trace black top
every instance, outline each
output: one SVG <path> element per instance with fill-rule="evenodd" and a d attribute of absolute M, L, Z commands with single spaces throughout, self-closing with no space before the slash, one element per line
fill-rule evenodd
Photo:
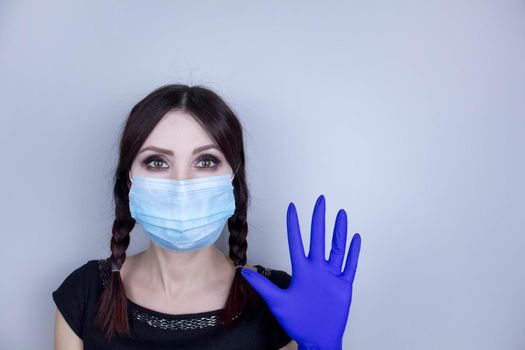
<path fill-rule="evenodd" d="M 103 334 L 91 324 L 95 315 L 97 299 L 107 282 L 110 271 L 109 259 L 90 260 L 70 273 L 56 290 L 52 294 L 52 298 L 63 316 L 71 328 L 83 341 L 84 349 L 93 350 L 123 349 L 130 350 L 138 349 L 159 350 L 188 349 L 186 350 L 201 349 L 231 350 L 238 349 L 280 349 L 292 340 L 274 317 L 263 298 L 256 313 L 246 315 L 242 313 L 237 317 L 232 328 L 225 330 L 215 323 L 220 310 L 215 310 L 197 313 L 172 315 L 151 310 L 134 303 L 128 297 L 129 318 L 132 338 L 120 337 L 116 333 L 110 343 L 106 343 Z M 287 288 L 292 277 L 285 271 L 272 269 L 258 265 L 254 265 L 259 272 L 281 288 Z"/>

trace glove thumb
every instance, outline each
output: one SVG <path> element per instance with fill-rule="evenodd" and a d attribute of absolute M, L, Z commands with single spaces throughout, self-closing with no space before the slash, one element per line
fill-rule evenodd
<path fill-rule="evenodd" d="M 241 273 L 247 281 L 258 293 L 266 302 L 269 306 L 279 300 L 279 296 L 282 291 L 282 289 L 277 286 L 272 282 L 268 279 L 259 273 L 252 270 L 248 268 L 242 268 Z"/>

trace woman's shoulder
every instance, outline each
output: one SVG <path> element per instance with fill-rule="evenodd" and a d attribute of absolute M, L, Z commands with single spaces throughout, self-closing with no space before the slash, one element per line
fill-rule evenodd
<path fill-rule="evenodd" d="M 62 280 L 56 289 L 52 293 L 52 298 L 60 312 L 76 334 L 82 339 L 83 334 L 83 327 L 85 316 L 87 312 L 92 295 L 96 292 L 97 285 L 100 281 L 99 264 L 105 259 L 92 259 L 70 269 L 70 270 Z"/>
<path fill-rule="evenodd" d="M 64 293 L 88 291 L 90 285 L 96 285 L 96 282 L 101 282 L 105 274 L 109 273 L 107 266 L 108 258 L 100 258 L 98 259 L 92 259 L 71 268 L 65 276 L 56 291 Z"/>
<path fill-rule="evenodd" d="M 85 280 L 92 275 L 94 271 L 94 267 L 97 260 L 88 260 L 88 261 L 72 267 L 68 271 L 66 268 L 66 274 L 64 277 L 60 286 L 63 289 L 72 289 L 70 288 L 82 289 L 87 281 Z"/>
<path fill-rule="evenodd" d="M 71 299 L 70 295 L 75 295 L 77 304 L 78 303 L 85 301 L 90 293 L 97 291 L 100 287 L 104 285 L 110 272 L 110 269 L 108 265 L 109 258 L 100 258 L 96 259 L 91 259 L 74 267 L 63 277 L 61 282 L 52 294 L 56 302 L 58 298 Z"/>

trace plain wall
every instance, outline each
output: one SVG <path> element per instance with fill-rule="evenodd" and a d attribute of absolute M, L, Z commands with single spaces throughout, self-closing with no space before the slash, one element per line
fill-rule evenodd
<path fill-rule="evenodd" d="M 525 349 L 525 154 L 525 5 L 523 1 L 404 1 L 262 1 L 111 1 L 58 2 L 8 1 L 0 2 L 0 160 L 0 203 L 3 275 L 0 291 L 0 349 L 52 349 L 55 306 L 50 294 L 72 270 L 89 260 L 107 257 L 113 214 L 111 178 L 116 160 L 118 133 L 132 106 L 155 88 L 166 83 L 204 84 L 223 96 L 244 123 L 248 181 L 252 196 L 249 218 L 248 261 L 291 272 L 286 232 L 286 207 L 293 201 L 298 210 L 306 250 L 309 244 L 310 223 L 314 202 L 319 194 L 326 195 L 327 255 L 337 210 L 345 208 L 349 221 L 349 237 L 359 231 L 363 240 L 348 323 L 344 338 L 345 349 L 371 350 L 442 349 L 452 350 Z M 145 249 L 148 242 L 141 229 L 134 229 L 128 255 Z"/>

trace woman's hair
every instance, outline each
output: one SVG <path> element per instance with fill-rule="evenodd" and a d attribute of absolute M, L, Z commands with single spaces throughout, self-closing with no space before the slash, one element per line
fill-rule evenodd
<path fill-rule="evenodd" d="M 245 266 L 247 259 L 247 210 L 249 202 L 249 193 L 245 177 L 245 160 L 242 127 L 236 115 L 216 93 L 202 86 L 190 86 L 179 84 L 169 84 L 158 88 L 145 97 L 132 108 L 123 128 L 119 145 L 119 160 L 114 175 L 114 186 L 113 193 L 115 208 L 115 218 L 112 228 L 112 237 L 110 243 L 111 255 L 109 259 L 111 265 L 120 269 L 126 258 L 126 251 L 130 242 L 130 232 L 135 225 L 135 221 L 131 216 L 129 208 L 128 185 L 128 175 L 134 159 L 148 136 L 161 119 L 170 111 L 180 110 L 189 114 L 202 126 L 221 149 L 232 169 L 238 169 L 233 182 L 236 207 L 234 214 L 228 219 L 229 237 L 229 255 L 235 266 Z M 97 311 L 95 318 L 95 327 L 101 329 L 109 342 L 115 332 L 122 336 L 130 336 L 127 299 L 119 270 L 110 273 L 109 280 L 98 300 Z M 240 273 L 240 268 L 236 268 L 235 274 L 226 303 L 219 316 L 219 325 L 229 328 L 240 312 L 250 312 L 260 303 L 259 296 Z"/>

